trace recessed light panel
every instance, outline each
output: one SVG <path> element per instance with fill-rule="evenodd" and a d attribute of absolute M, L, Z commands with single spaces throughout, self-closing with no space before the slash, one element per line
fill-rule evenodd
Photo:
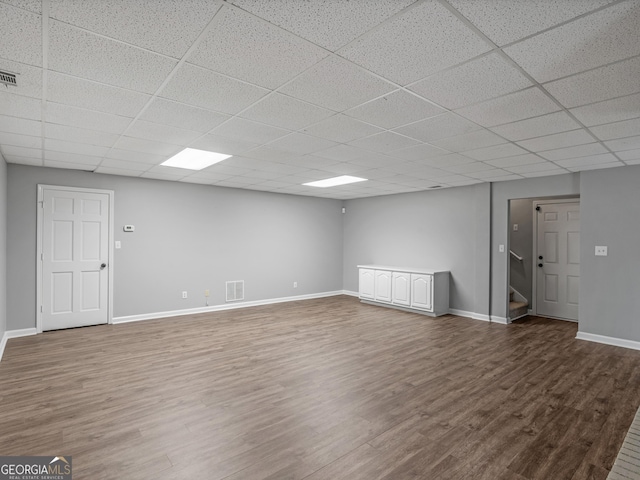
<path fill-rule="evenodd" d="M 359 182 L 366 181 L 368 179 L 346 175 L 342 175 L 344 176 L 340 176 L 317 181 L 306 183 L 302 185 L 324 188 L 342 185 Z"/>
<path fill-rule="evenodd" d="M 200 170 L 231 157 L 231 155 L 189 148 L 186 148 L 167 160 L 160 165 L 165 166 L 194 170 Z"/>

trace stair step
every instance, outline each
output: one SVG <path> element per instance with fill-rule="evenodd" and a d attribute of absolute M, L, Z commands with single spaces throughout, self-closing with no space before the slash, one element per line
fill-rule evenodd
<path fill-rule="evenodd" d="M 509 317 L 513 319 L 514 318 L 520 317 L 527 314 L 528 310 L 528 302 L 517 302 L 511 301 L 509 304 Z"/>

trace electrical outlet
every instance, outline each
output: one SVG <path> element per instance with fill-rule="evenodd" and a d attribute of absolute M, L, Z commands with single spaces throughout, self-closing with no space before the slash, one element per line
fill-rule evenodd
<path fill-rule="evenodd" d="M 500 246 L 499 244 L 499 251 L 500 253 L 504 253 L 505 251 L 505 247 L 502 243 Z"/>
<path fill-rule="evenodd" d="M 293 288 L 297 288 L 298 286 L 298 282 L 293 282 Z"/>
<path fill-rule="evenodd" d="M 519 227 L 519 225 L 517 224 L 513 224 L 513 231 L 518 231 Z"/>
<path fill-rule="evenodd" d="M 115 249 L 121 249 L 121 241 L 115 241 Z"/>
<path fill-rule="evenodd" d="M 595 246 L 595 255 L 598 256 L 607 256 L 608 254 L 608 250 L 607 246 Z"/>
<path fill-rule="evenodd" d="M 205 291 L 205 297 L 209 297 L 210 295 L 210 291 L 211 290 L 207 289 Z"/>
<path fill-rule="evenodd" d="M 187 293 L 187 291 L 183 291 L 182 293 L 182 297 L 183 299 L 187 299 L 188 298 Z"/>

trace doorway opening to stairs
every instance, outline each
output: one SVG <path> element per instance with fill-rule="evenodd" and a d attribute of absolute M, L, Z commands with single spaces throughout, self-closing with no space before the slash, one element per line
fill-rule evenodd
<path fill-rule="evenodd" d="M 509 201 L 508 244 L 509 267 L 507 271 L 508 299 L 508 322 L 531 315 L 535 315 L 578 322 L 579 274 L 579 240 L 580 236 L 579 207 L 579 197 L 572 196 L 562 197 L 513 199 Z"/>

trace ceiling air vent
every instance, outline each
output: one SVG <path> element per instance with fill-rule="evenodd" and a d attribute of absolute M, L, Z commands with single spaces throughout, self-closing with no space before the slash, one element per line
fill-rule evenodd
<path fill-rule="evenodd" d="M 8 85 L 17 86 L 16 75 L 11 73 L 5 72 L 0 71 L 0 83 Z"/>
<path fill-rule="evenodd" d="M 244 299 L 244 283 L 243 279 L 238 281 L 226 281 L 226 302 L 237 301 Z"/>

